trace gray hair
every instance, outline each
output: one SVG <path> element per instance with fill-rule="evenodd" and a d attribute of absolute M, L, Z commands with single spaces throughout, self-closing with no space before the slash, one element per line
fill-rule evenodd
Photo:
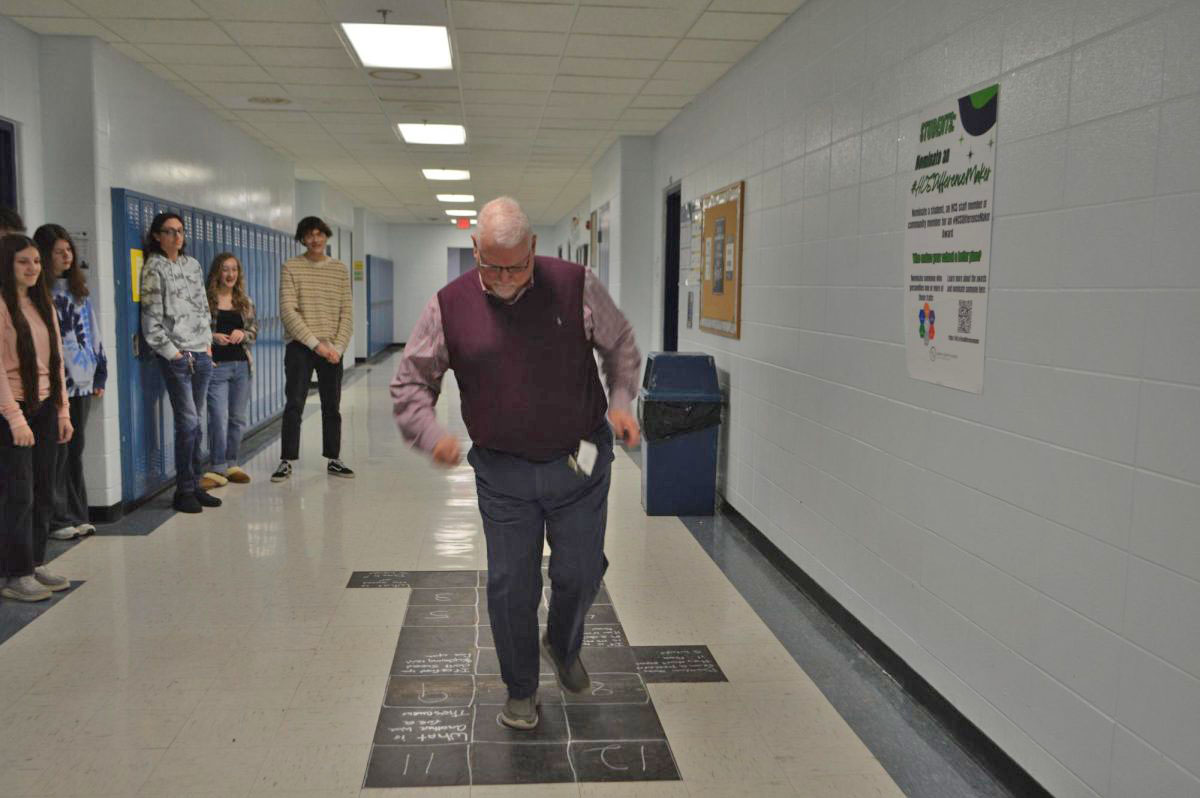
<path fill-rule="evenodd" d="M 532 229 L 530 222 L 517 200 L 508 196 L 501 196 L 486 203 L 480 211 L 478 218 L 478 226 L 481 244 L 485 238 L 489 243 L 505 248 L 515 247 L 531 239 Z"/>

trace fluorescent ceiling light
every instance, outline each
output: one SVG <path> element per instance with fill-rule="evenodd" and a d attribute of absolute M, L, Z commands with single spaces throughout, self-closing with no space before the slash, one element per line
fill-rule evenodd
<path fill-rule="evenodd" d="M 439 202 L 460 203 L 472 203 L 476 200 L 473 194 L 437 194 L 437 198 Z"/>
<path fill-rule="evenodd" d="M 427 180 L 453 181 L 470 180 L 470 170 L 445 169 L 422 169 L 423 174 Z"/>
<path fill-rule="evenodd" d="M 448 209 L 444 211 L 448 216 L 455 217 L 476 217 L 477 211 L 470 209 Z"/>
<path fill-rule="evenodd" d="M 452 69 L 451 52 L 447 28 L 443 26 L 430 26 L 385 24 L 342 23 L 341 26 L 363 68 L 447 70 Z"/>
<path fill-rule="evenodd" d="M 401 123 L 397 126 L 405 142 L 412 144 L 450 145 L 460 145 L 465 143 L 466 137 L 465 127 L 457 124 L 417 124 Z"/>

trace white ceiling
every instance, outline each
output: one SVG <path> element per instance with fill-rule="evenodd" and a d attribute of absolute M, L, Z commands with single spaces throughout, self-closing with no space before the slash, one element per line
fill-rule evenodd
<path fill-rule="evenodd" d="M 297 178 L 323 180 L 392 222 L 447 221 L 435 193 L 474 193 L 480 202 L 501 193 L 517 196 L 535 224 L 551 224 L 589 195 L 591 166 L 621 134 L 654 134 L 801 5 L 804 0 L 548 0 L 536 3 L 505 0 L 0 0 L 0 12 L 40 34 L 96 35 L 296 163 Z M 390 8 L 388 23 L 439 24 L 450 27 L 455 70 L 421 73 L 417 80 L 377 79 L 358 66 L 343 45 L 335 22 L 381 22 L 380 8 Z M 465 147 L 407 146 L 395 132 L 395 122 L 465 123 L 469 141 Z M 426 182 L 419 170 L 430 167 L 470 168 L 470 184 Z M 252 97 L 284 98 L 287 104 L 267 105 L 251 102 Z"/>

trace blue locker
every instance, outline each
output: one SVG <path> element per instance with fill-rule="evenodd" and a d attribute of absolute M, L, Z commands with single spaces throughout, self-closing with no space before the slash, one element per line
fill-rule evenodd
<path fill-rule="evenodd" d="M 140 306 L 135 300 L 134 254 L 141 251 L 152 219 L 157 213 L 172 209 L 184 220 L 188 253 L 197 259 L 206 273 L 217 252 L 233 252 L 243 264 L 249 289 L 258 309 L 260 325 L 255 353 L 256 373 L 251 412 L 252 429 L 282 412 L 282 329 L 278 322 L 277 273 L 281 259 L 284 237 L 277 232 L 186 206 L 178 205 L 123 189 L 112 189 L 113 208 L 114 278 L 117 315 L 117 337 L 114 356 L 118 365 L 118 389 L 124 501 L 137 501 L 170 483 L 174 475 L 174 444 L 173 419 L 156 355 L 149 351 L 137 357 L 140 328 Z"/>

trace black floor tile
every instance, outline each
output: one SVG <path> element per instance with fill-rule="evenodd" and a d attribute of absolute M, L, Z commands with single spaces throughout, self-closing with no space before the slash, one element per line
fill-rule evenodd
<path fill-rule="evenodd" d="M 503 705 L 507 699 L 508 695 L 507 688 L 499 675 L 483 675 L 475 677 L 476 685 L 476 695 L 475 704 L 480 707 L 487 706 L 494 707 Z M 555 676 L 543 673 L 539 678 L 539 701 L 546 706 L 563 704 L 562 692 L 558 685 Z"/>
<path fill-rule="evenodd" d="M 570 756 L 580 782 L 679 780 L 680 775 L 667 741 L 659 740 L 605 743 L 601 742 L 572 742 L 569 748 Z"/>
<path fill-rule="evenodd" d="M 475 743 L 470 746 L 472 783 L 481 785 L 574 782 L 575 778 L 567 753 L 567 744 L 535 744 Z"/>
<path fill-rule="evenodd" d="M 437 627 L 476 626 L 478 622 L 476 609 L 473 605 L 467 606 L 443 606 L 415 605 L 409 604 L 403 623 L 403 628 L 422 627 Z"/>
<path fill-rule="evenodd" d="M 435 588 L 474 587 L 477 579 L 477 572 L 471 571 L 357 571 L 352 573 L 346 588 Z"/>
<path fill-rule="evenodd" d="M 630 646 L 620 624 L 595 624 L 589 625 L 585 624 L 583 645 L 590 647 L 609 647 Z"/>
<path fill-rule="evenodd" d="M 374 746 L 371 753 L 364 788 L 393 788 L 470 785 L 470 772 L 468 764 L 468 744 L 437 746 Z"/>
<path fill-rule="evenodd" d="M 477 602 L 477 588 L 456 587 L 454 588 L 413 588 L 409 599 L 408 606 L 475 606 Z"/>
<path fill-rule="evenodd" d="M 613 605 L 609 604 L 603 604 L 601 605 L 593 604 L 585 617 L 585 624 L 620 624 Z"/>
<path fill-rule="evenodd" d="M 566 703 L 571 704 L 609 705 L 626 704 L 648 704 L 650 700 L 644 681 L 635 673 L 607 673 L 595 672 L 590 674 L 591 686 L 581 694 L 566 693 Z"/>
<path fill-rule="evenodd" d="M 469 674 L 456 676 L 390 676 L 384 702 L 385 707 L 466 707 L 471 705 L 476 696 L 475 678 Z"/>
<path fill-rule="evenodd" d="M 627 646 L 598 648 L 585 646 L 581 651 L 580 656 L 585 667 L 591 673 L 625 673 L 632 674 L 637 673 L 637 668 L 634 650 Z"/>
<path fill-rule="evenodd" d="M 636 671 L 640 673 L 646 682 L 711 682 L 728 681 L 707 646 L 634 646 L 632 651 L 637 660 Z"/>
<path fill-rule="evenodd" d="M 543 703 L 539 709 L 540 717 L 537 727 L 531 730 L 519 731 L 508 728 L 498 721 L 502 706 L 489 705 L 476 707 L 473 738 L 473 742 L 514 743 L 551 743 L 566 744 L 570 738 L 563 704 Z"/>
<path fill-rule="evenodd" d="M 0 644 L 15 635 L 28 624 L 75 593 L 79 586 L 83 585 L 84 581 L 72 581 L 70 590 L 53 593 L 51 598 L 40 602 L 23 602 L 6 599 L 0 599 Z"/>
<path fill-rule="evenodd" d="M 375 745 L 392 746 L 421 746 L 466 743 L 470 740 L 475 709 L 470 707 L 392 708 L 384 707 L 380 714 L 374 740 Z"/>
<path fill-rule="evenodd" d="M 565 707 L 572 740 L 589 741 L 666 740 L 666 736 L 653 704 L 629 705 L 586 705 L 572 704 L 569 700 Z"/>

